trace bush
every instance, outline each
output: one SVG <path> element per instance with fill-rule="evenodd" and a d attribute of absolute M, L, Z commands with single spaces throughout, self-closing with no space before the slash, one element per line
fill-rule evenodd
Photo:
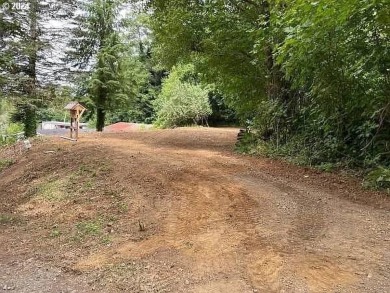
<path fill-rule="evenodd" d="M 2 132 L 0 132 L 0 145 L 3 145 L 12 143 L 16 142 L 17 138 L 17 134 L 23 132 L 23 125 L 19 123 L 10 123 L 6 129 Z"/>
<path fill-rule="evenodd" d="M 194 78 L 193 69 L 191 65 L 174 67 L 170 75 L 163 83 L 162 89 L 161 93 L 154 103 L 157 114 L 156 126 L 164 128 L 207 122 L 207 118 L 212 112 L 208 97 L 209 91 L 201 86 L 196 81 L 196 75 Z"/>
<path fill-rule="evenodd" d="M 368 173 L 368 174 L 365 179 L 364 184 L 366 186 L 372 188 L 382 189 L 386 189 L 390 192 L 390 168 L 380 167 L 376 169 Z"/>

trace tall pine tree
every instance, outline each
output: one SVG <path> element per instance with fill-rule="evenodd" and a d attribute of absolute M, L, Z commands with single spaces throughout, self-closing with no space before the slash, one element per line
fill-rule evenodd
<path fill-rule="evenodd" d="M 69 52 L 69 57 L 76 61 L 75 66 L 91 72 L 87 87 L 88 94 L 94 105 L 96 112 L 96 127 L 97 131 L 103 131 L 107 114 L 108 112 L 121 107 L 126 107 L 130 99 L 134 99 L 141 86 L 145 81 L 146 77 L 146 71 L 142 68 L 141 64 L 134 59 L 132 55 L 132 50 L 121 39 L 120 32 L 121 22 L 118 18 L 118 10 L 120 6 L 120 1 L 112 0 L 95 0 L 84 3 L 84 11 L 76 20 L 76 24 L 77 28 L 72 32 L 74 36 L 70 44 L 73 50 Z"/>
<path fill-rule="evenodd" d="M 59 5 L 54 1 L 27 0 L 29 1 L 17 3 L 3 0 L 0 12 L 0 25 L 5 29 L 1 32 L 0 51 L 0 85 L 5 96 L 12 97 L 18 107 L 13 119 L 23 122 L 26 136 L 35 136 L 37 127 L 37 110 L 47 104 L 41 91 L 57 80 L 65 80 L 66 66 L 59 58 L 52 58 L 58 54 L 57 41 L 67 35 L 68 28 L 56 29 L 52 21 L 71 17 L 74 0 L 66 0 Z"/>

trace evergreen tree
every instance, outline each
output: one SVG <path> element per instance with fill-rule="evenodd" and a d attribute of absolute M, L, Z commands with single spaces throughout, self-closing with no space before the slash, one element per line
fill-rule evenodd
<path fill-rule="evenodd" d="M 0 46 L 1 53 L 0 62 L 1 69 L 0 76 L 0 84 L 5 95 L 14 99 L 17 111 L 14 115 L 13 119 L 23 122 L 26 136 L 30 137 L 36 135 L 37 119 L 37 110 L 45 106 L 46 102 L 40 91 L 57 80 L 65 78 L 65 64 L 58 58 L 52 58 L 52 52 L 56 50 L 54 44 L 66 34 L 66 28 L 59 32 L 49 25 L 50 21 L 71 17 L 70 8 L 74 5 L 72 0 L 63 1 L 60 6 L 54 1 L 41 2 L 37 0 L 31 0 L 19 3 L 8 1 L 3 1 L 0 22 L 5 28 Z"/>
<path fill-rule="evenodd" d="M 146 73 L 139 61 L 135 60 L 129 47 L 121 39 L 119 30 L 120 26 L 119 18 L 117 18 L 120 1 L 104 0 L 95 0 L 85 4 L 85 13 L 79 16 L 77 20 L 77 29 L 74 30 L 74 37 L 70 45 L 74 48 L 69 54 L 70 58 L 76 61 L 76 67 L 87 69 L 92 69 L 92 74 L 87 87 L 88 94 L 93 102 L 96 109 L 96 127 L 97 131 L 102 131 L 104 127 L 107 113 L 121 107 L 128 105 L 128 102 L 136 96 L 140 87 L 144 84 L 146 77 Z"/>

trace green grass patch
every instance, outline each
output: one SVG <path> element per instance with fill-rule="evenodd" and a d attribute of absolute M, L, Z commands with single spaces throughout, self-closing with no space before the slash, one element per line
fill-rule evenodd
<path fill-rule="evenodd" d="M 48 201 L 60 201 L 70 197 L 70 193 L 68 191 L 66 187 L 67 181 L 66 179 L 58 179 L 60 180 L 56 180 L 43 183 L 39 185 L 36 189 L 36 194 L 38 197 Z"/>
<path fill-rule="evenodd" d="M 86 191 L 90 190 L 95 188 L 96 182 L 94 180 L 90 179 L 89 179 L 83 183 L 83 189 Z"/>
<path fill-rule="evenodd" d="M 106 235 L 104 235 L 101 239 L 101 243 L 105 245 L 107 245 L 112 243 L 112 240 L 110 236 Z"/>
<path fill-rule="evenodd" d="M 12 165 L 14 162 L 13 160 L 7 159 L 0 159 L 0 172 Z"/>
<path fill-rule="evenodd" d="M 97 218 L 89 220 L 82 221 L 75 224 L 75 229 L 73 234 L 70 239 L 74 242 L 79 243 L 94 243 L 97 245 L 101 244 L 106 245 L 112 243 L 112 234 L 114 230 L 112 228 L 113 224 L 117 219 L 114 217 L 110 217 L 106 218 L 103 216 L 98 216 Z"/>
<path fill-rule="evenodd" d="M 96 177 L 97 175 L 96 167 L 90 166 L 83 164 L 81 166 L 80 164 L 78 171 L 76 172 L 76 176 L 87 176 Z"/>
<path fill-rule="evenodd" d="M 118 202 L 117 205 L 118 210 L 120 213 L 124 213 L 128 212 L 129 208 L 127 204 L 122 202 Z"/>
<path fill-rule="evenodd" d="M 76 224 L 77 234 L 79 237 L 83 238 L 87 236 L 97 236 L 102 234 L 102 220 L 100 219 L 96 219 L 98 220 L 93 220 L 80 222 Z"/>
<path fill-rule="evenodd" d="M 20 216 L 11 214 L 0 214 L 0 225 L 13 225 L 18 224 L 22 222 L 22 218 Z"/>

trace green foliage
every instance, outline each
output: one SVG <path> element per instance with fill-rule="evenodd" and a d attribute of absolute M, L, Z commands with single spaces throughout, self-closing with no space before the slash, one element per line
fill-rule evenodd
<path fill-rule="evenodd" d="M 37 116 L 39 117 L 39 121 L 61 121 L 65 118 L 67 113 L 62 109 L 63 110 L 56 109 L 51 107 L 49 108 L 39 109 L 38 113 L 37 111 Z"/>
<path fill-rule="evenodd" d="M 230 125 L 235 125 L 238 123 L 236 113 L 232 108 L 228 106 L 226 100 L 220 93 L 214 92 L 209 92 L 209 99 L 212 110 L 212 114 L 210 116 L 208 120 L 211 126 Z"/>
<path fill-rule="evenodd" d="M 69 113 L 66 111 L 64 111 L 64 106 L 70 102 L 76 100 L 75 93 L 74 95 L 73 89 L 67 86 L 56 86 L 58 87 L 51 86 L 40 89 L 40 95 L 41 99 L 45 101 L 37 110 L 38 121 L 61 121 L 69 119 Z"/>
<path fill-rule="evenodd" d="M 0 95 L 0 133 L 2 133 L 5 131 L 8 126 L 10 117 L 13 110 L 12 103 L 6 100 L 7 99 L 2 99 Z"/>
<path fill-rule="evenodd" d="M 14 123 L 10 122 L 10 120 L 4 118 L 3 122 L 0 125 L 0 146 L 2 145 L 15 143 L 17 139 L 17 134 L 23 132 L 24 126 L 20 123 Z M 10 116 L 11 111 L 14 111 L 12 107 L 8 108 L 9 112 L 4 113 L 3 117 L 7 117 L 8 118 Z"/>
<path fill-rule="evenodd" d="M 103 231 L 104 223 L 104 219 L 100 217 L 98 218 L 92 219 L 79 222 L 75 225 L 76 230 L 73 236 L 73 240 L 77 242 L 81 242 L 94 240 L 98 240 L 103 243 L 107 244 L 111 241 L 108 235 L 104 235 Z"/>
<path fill-rule="evenodd" d="M 20 21 L 16 19 L 14 14 L 11 10 L 7 9 L 2 9 L 0 13 L 0 29 L 1 27 L 0 36 L 0 88 L 4 94 L 9 91 L 10 87 L 9 83 L 12 78 L 12 72 L 15 67 L 15 62 L 14 58 L 16 52 L 21 51 L 16 49 L 17 45 L 21 45 L 17 42 L 10 42 L 10 37 L 14 37 L 20 35 Z M 0 8 L 5 6 L 3 5 L 10 5 L 10 0 L 0 0 Z"/>
<path fill-rule="evenodd" d="M 377 188 L 386 189 L 390 194 L 390 168 L 380 167 L 370 172 L 366 177 L 364 183 L 365 186 L 373 188 Z"/>
<path fill-rule="evenodd" d="M 251 133 L 245 133 L 241 139 L 236 143 L 236 151 L 247 154 L 256 154 L 256 150 L 252 147 L 256 144 L 257 141 L 256 136 Z"/>
<path fill-rule="evenodd" d="M 36 196 L 44 200 L 52 202 L 60 201 L 65 200 L 65 199 L 70 197 L 70 194 L 67 193 L 65 186 L 66 186 L 66 182 L 65 180 L 57 179 L 54 178 L 48 182 L 45 182 L 36 187 L 35 188 L 35 192 Z"/>
<path fill-rule="evenodd" d="M 154 121 L 155 117 L 155 113 L 154 109 L 153 102 L 157 93 L 153 93 L 149 93 L 144 94 L 140 93 L 133 99 L 135 100 L 130 101 L 127 106 L 120 109 L 114 110 L 108 114 L 107 120 L 110 124 L 120 122 L 124 122 L 143 123 L 150 124 Z"/>
<path fill-rule="evenodd" d="M 250 122 L 255 138 L 246 143 L 258 145 L 247 148 L 271 155 L 287 157 L 299 163 L 323 166 L 328 169 L 332 166 L 344 166 L 370 169 L 381 164 L 387 168 L 390 164 L 390 86 L 389 21 L 390 9 L 385 0 L 369 1 L 352 0 L 348 1 L 308 1 L 304 0 L 282 1 L 186 1 L 180 0 L 168 1 L 156 0 L 149 3 L 154 13 L 151 24 L 155 38 L 156 54 L 163 64 L 170 66 L 180 61 L 193 62 L 203 81 L 213 84 L 235 110 L 241 121 Z"/>
<path fill-rule="evenodd" d="M 99 219 L 95 219 L 97 220 L 93 220 L 80 222 L 76 225 L 77 231 L 77 236 L 78 236 L 83 239 L 84 237 L 89 236 L 93 236 L 100 235 L 102 232 L 102 221 Z"/>
<path fill-rule="evenodd" d="M 23 219 L 19 216 L 14 214 L 10 214 L 6 213 L 7 214 L 0 213 L 0 225 L 17 225 L 23 223 Z M 1 168 L 0 166 L 0 170 L 1 172 Z"/>
<path fill-rule="evenodd" d="M 26 137 L 32 137 L 36 136 L 37 132 L 37 122 L 36 109 L 34 105 L 28 104 L 27 104 L 22 111 L 23 115 L 23 119 L 22 121 L 24 125 L 24 132 Z"/>
<path fill-rule="evenodd" d="M 207 118 L 212 112 L 208 97 L 209 90 L 195 83 L 196 77 L 193 71 L 194 69 L 192 65 L 180 65 L 177 67 L 173 67 L 171 74 L 163 83 L 162 89 L 161 93 L 155 102 L 155 106 L 157 110 L 157 116 L 156 125 L 163 128 L 167 127 L 180 126 L 193 123 L 193 124 L 197 124 L 201 122 L 207 122 Z"/>
<path fill-rule="evenodd" d="M 95 62 L 85 90 L 96 111 L 96 129 L 101 132 L 104 127 L 107 114 L 121 108 L 127 108 L 136 97 L 139 91 L 145 83 L 147 78 L 148 74 L 143 66 L 134 55 L 132 49 L 131 45 L 125 43 L 121 38 L 117 15 L 122 1 L 95 0 L 85 5 L 86 14 L 79 19 L 79 28 L 74 31 L 74 38 L 71 43 L 74 49 L 69 55 L 72 59 L 77 61 L 76 65 L 83 68 L 91 65 L 91 59 L 93 58 Z"/>
<path fill-rule="evenodd" d="M 50 237 L 52 238 L 56 238 L 60 236 L 61 236 L 62 233 L 61 232 L 58 228 L 53 228 L 53 229 L 50 233 Z"/>
<path fill-rule="evenodd" d="M 352 160 L 355 164 L 364 165 L 375 158 L 385 164 L 390 163 L 386 155 L 389 151 L 389 144 L 384 141 L 389 140 L 389 86 L 388 73 L 385 68 L 389 65 L 388 43 L 389 39 L 387 26 L 383 19 L 383 12 L 386 11 L 385 1 L 376 1 L 372 3 L 357 1 L 333 1 L 310 3 L 303 1 L 293 1 L 284 12 L 281 24 L 286 35 L 284 42 L 280 43 L 277 49 L 277 61 L 283 69 L 295 88 L 306 93 L 291 100 L 287 108 L 291 113 L 291 118 L 286 127 L 294 130 L 293 135 L 300 136 L 312 150 L 309 153 L 315 156 L 318 162 L 345 159 Z"/>
<path fill-rule="evenodd" d="M 65 27 L 61 30 L 55 29 L 53 25 L 44 25 L 54 20 L 69 18 L 72 13 L 69 9 L 77 0 L 70 0 L 62 1 L 60 5 L 50 5 L 55 1 L 48 1 L 28 0 L 21 5 L 15 1 L 0 1 L 0 48 L 0 88 L 3 95 L 14 102 L 17 107 L 15 117 L 19 117 L 18 120 L 25 124 L 25 134 L 33 137 L 36 133 L 37 121 L 40 109 L 46 107 L 46 101 L 41 93 L 49 84 L 64 80 L 68 68 L 55 52 L 59 42 L 68 36 L 68 28 Z"/>
<path fill-rule="evenodd" d="M 121 37 L 126 43 L 126 51 L 134 52 L 133 61 L 137 63 L 136 66 L 128 66 L 129 73 L 135 72 L 137 68 L 143 68 L 140 73 L 145 76 L 141 79 L 143 83 L 139 89 L 138 93 L 134 92 L 134 94 L 127 105 L 110 111 L 107 118 L 110 123 L 120 122 L 118 121 L 144 123 L 151 124 L 155 119 L 155 111 L 153 103 L 161 90 L 162 80 L 166 75 L 166 71 L 155 64 L 152 59 L 152 52 L 150 31 L 146 28 L 145 24 L 149 19 L 147 15 L 130 13 L 124 20 L 125 30 L 121 32 Z M 147 78 L 143 78 L 147 75 Z"/>
<path fill-rule="evenodd" d="M 258 102 L 266 97 L 266 82 L 268 78 L 266 63 L 262 61 L 264 57 L 264 50 L 254 48 L 260 35 L 265 41 L 264 18 L 265 8 L 260 4 L 253 5 L 247 2 L 239 3 L 231 0 L 226 6 L 224 1 L 161 1 L 151 1 L 154 13 L 151 23 L 156 42 L 155 52 L 158 59 L 169 68 L 180 61 L 195 63 L 196 71 L 202 73 L 201 77 L 204 82 L 213 84 L 225 96 L 225 101 L 237 111 L 242 120 L 252 116 Z"/>
<path fill-rule="evenodd" d="M 24 126 L 24 135 L 27 137 L 31 137 L 36 136 L 37 132 L 37 107 L 33 104 L 26 102 L 21 102 L 16 105 L 17 111 L 18 112 L 13 113 L 12 120 L 15 122 L 19 122 L 23 124 Z"/>
<path fill-rule="evenodd" d="M 23 125 L 19 123 L 10 123 L 4 133 L 6 135 L 11 135 L 13 136 L 21 132 L 23 132 Z"/>

